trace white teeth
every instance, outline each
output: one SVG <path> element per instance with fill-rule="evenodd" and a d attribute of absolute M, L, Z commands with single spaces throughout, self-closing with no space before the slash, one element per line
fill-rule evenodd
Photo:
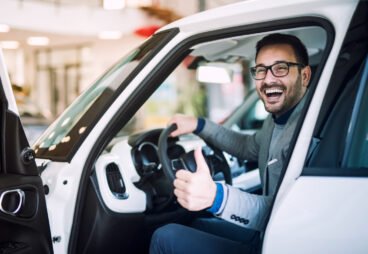
<path fill-rule="evenodd" d="M 266 94 L 277 93 L 282 93 L 283 91 L 283 90 L 278 88 L 274 88 L 272 89 L 266 89 L 265 92 Z"/>

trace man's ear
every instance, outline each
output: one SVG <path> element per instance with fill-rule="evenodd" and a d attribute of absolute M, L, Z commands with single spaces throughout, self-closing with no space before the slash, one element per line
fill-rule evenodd
<path fill-rule="evenodd" d="M 309 84 L 311 77 L 311 70 L 310 66 L 307 66 L 303 68 L 302 71 L 301 76 L 302 74 L 302 83 L 304 87 L 308 87 L 309 85 Z"/>

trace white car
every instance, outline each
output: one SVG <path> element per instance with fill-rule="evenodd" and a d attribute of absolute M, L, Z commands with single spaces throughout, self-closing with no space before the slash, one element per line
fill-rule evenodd
<path fill-rule="evenodd" d="M 169 177 L 172 164 L 180 162 L 179 158 L 204 141 L 188 136 L 165 139 L 168 129 L 163 130 L 170 115 L 188 108 L 193 95 L 202 92 L 209 106 L 204 114 L 218 122 L 232 111 L 222 111 L 242 102 L 243 88 L 235 85 L 240 69 L 244 83 L 251 87 L 253 81 L 247 77 L 246 69 L 253 64 L 256 42 L 268 33 L 289 33 L 298 36 L 307 46 L 313 73 L 305 108 L 292 142 L 289 162 L 282 175 L 262 243 L 262 253 L 368 253 L 368 81 L 368 2 L 355 0 L 306 0 L 292 1 L 256 0 L 242 2 L 204 12 L 175 22 L 163 28 L 111 68 L 75 101 L 45 132 L 31 149 L 24 134 L 3 59 L 0 54 L 1 98 L 0 229 L 0 253 L 147 253 L 152 232 L 161 225 L 172 222 L 187 224 L 203 214 L 189 213 L 175 202 Z M 224 176 L 219 178 L 249 191 L 260 184 L 256 170 L 232 171 L 243 165 L 234 158 L 215 149 L 215 171 L 222 172 Z M 176 89 L 194 87 L 193 93 L 177 97 Z M 195 71 L 205 88 L 200 91 L 194 77 Z M 183 82 L 178 72 L 190 75 Z M 237 121 L 229 117 L 229 128 Z M 205 67 L 215 68 L 209 75 Z M 223 98 L 222 103 L 212 98 Z M 239 112 L 234 117 L 239 120 Z"/>

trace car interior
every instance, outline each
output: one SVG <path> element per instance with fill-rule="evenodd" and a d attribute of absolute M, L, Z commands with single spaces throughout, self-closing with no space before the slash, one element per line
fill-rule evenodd
<path fill-rule="evenodd" d="M 176 69 L 166 77 L 165 81 L 158 85 L 158 89 L 149 97 L 126 125 L 115 127 L 116 131 L 105 144 L 103 150 L 97 157 L 82 184 L 86 186 L 80 206 L 77 226 L 73 230 L 73 238 L 72 247 L 75 253 L 125 253 L 147 253 L 151 236 L 155 229 L 165 224 L 174 222 L 190 226 L 197 218 L 206 218 L 212 216 L 205 211 L 194 213 L 183 209 L 176 201 L 172 191 L 172 180 L 168 175 L 173 175 L 176 169 L 186 168 L 192 170 L 194 148 L 201 146 L 208 163 L 212 167 L 213 178 L 218 181 L 222 181 L 253 193 L 260 193 L 260 181 L 256 163 L 240 160 L 216 148 L 192 134 L 173 138 L 169 136 L 170 132 L 166 125 L 171 116 L 176 113 L 183 113 L 206 117 L 236 131 L 251 134 L 262 126 L 263 121 L 267 115 L 254 89 L 254 84 L 249 75 L 248 68 L 254 64 L 255 45 L 257 41 L 267 34 L 275 31 L 269 31 L 264 33 L 239 35 L 191 45 L 185 58 L 175 63 Z M 278 30 L 277 32 L 295 34 L 307 45 L 312 70 L 316 70 L 325 52 L 327 40 L 327 33 L 321 26 L 308 26 Z M 214 77 L 214 71 L 200 79 L 200 70 L 204 67 L 216 67 L 215 73 L 223 72 L 224 77 Z M 194 94 L 203 94 L 202 99 L 198 101 L 192 100 Z M 222 85 L 215 82 L 223 78 Z M 176 93 L 183 93 L 184 97 L 178 97 Z M 241 84 L 231 87 L 229 83 Z M 313 161 L 323 160 L 311 157 Z"/>

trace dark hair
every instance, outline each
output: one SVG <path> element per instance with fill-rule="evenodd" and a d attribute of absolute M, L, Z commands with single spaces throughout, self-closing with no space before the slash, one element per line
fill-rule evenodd
<path fill-rule="evenodd" d="M 264 37 L 259 41 L 257 42 L 256 49 L 256 57 L 254 58 L 257 58 L 258 54 L 263 47 L 278 44 L 285 44 L 289 45 L 293 48 L 297 61 L 305 65 L 309 65 L 309 62 L 307 50 L 305 46 L 298 37 L 292 35 L 276 33 L 277 34 L 271 34 Z"/>

